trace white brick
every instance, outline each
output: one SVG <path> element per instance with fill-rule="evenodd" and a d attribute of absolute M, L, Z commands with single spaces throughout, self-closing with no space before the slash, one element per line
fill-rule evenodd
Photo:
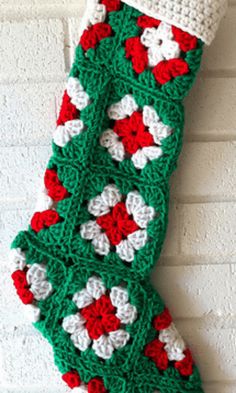
<path fill-rule="evenodd" d="M 232 328 L 228 329 L 222 328 L 208 328 L 207 325 L 197 329 L 194 319 L 191 323 L 179 322 L 177 326 L 180 332 L 189 345 L 197 365 L 199 368 L 202 378 L 205 382 L 210 381 L 223 381 L 227 379 L 229 381 L 235 381 L 236 377 L 235 359 L 236 355 L 236 346 L 235 341 L 236 329 Z M 217 389 L 216 393 L 221 393 L 223 392 Z M 234 393 L 234 390 L 227 392 Z"/>
<path fill-rule="evenodd" d="M 205 256 L 215 257 L 222 262 L 227 261 L 235 261 L 236 253 L 235 243 L 236 235 L 236 203 L 213 203 L 211 204 L 201 204 L 183 205 L 181 208 L 180 227 L 181 235 L 181 252 L 186 255 Z"/>
<path fill-rule="evenodd" d="M 2 284 L 0 288 L 0 297 L 1 301 L 0 314 L 0 328 L 1 332 L 8 332 L 13 331 L 21 326 L 27 327 L 29 325 L 29 321 L 25 313 L 25 306 L 21 302 L 16 293 L 11 277 L 11 273 L 8 259 L 7 261 L 6 259 L 5 266 L 1 266 L 0 272 L 2 277 L 4 277 L 4 280 L 2 280 Z"/>
<path fill-rule="evenodd" d="M 7 335 L 3 334 L 0 339 L 2 360 L 2 384 L 9 385 L 19 388 L 26 386 L 31 386 L 33 387 L 40 386 L 44 387 L 49 386 L 55 386 L 62 387 L 63 385 L 60 374 L 53 363 L 53 356 L 52 349 L 48 342 L 38 333 L 30 334 L 26 331 L 25 335 L 11 334 Z"/>
<path fill-rule="evenodd" d="M 204 139 L 208 136 L 213 136 L 218 139 L 229 135 L 235 137 L 235 119 L 236 91 L 236 79 L 232 78 L 198 78 L 196 83 L 186 101 L 186 129 L 185 133 L 190 136 L 194 134 Z"/>
<path fill-rule="evenodd" d="M 69 50 L 69 57 L 70 61 L 69 62 L 70 67 L 71 67 L 74 61 L 75 54 L 75 50 L 78 44 L 79 40 L 79 31 L 81 20 L 81 18 L 69 18 L 68 21 L 68 38 L 67 43 L 66 43 Z"/>
<path fill-rule="evenodd" d="M 235 70 L 236 66 L 235 35 L 236 37 L 236 22 L 235 24 L 236 16 L 236 11 L 235 7 L 229 7 L 227 14 L 223 19 L 220 26 L 219 30 L 215 39 L 210 47 L 205 47 L 203 61 L 203 69 L 218 70 Z"/>
<path fill-rule="evenodd" d="M 0 85 L 0 118 L 1 130 L 3 137 L 0 142 L 2 146 L 22 144 L 25 145 L 38 145 L 49 144 L 51 140 L 53 131 L 56 125 L 56 102 L 59 96 L 61 100 L 64 84 L 59 84 L 53 83 L 51 84 L 18 84 L 14 85 L 9 88 L 9 85 Z"/>
<path fill-rule="evenodd" d="M 33 211 L 33 207 L 32 210 L 20 210 L 22 209 L 14 210 L 6 210 L 2 209 L 0 216 L 0 254 L 1 264 L 4 265 L 5 260 L 7 266 L 7 260 L 9 252 L 9 248 L 12 241 L 19 231 L 27 229 L 29 221 Z"/>
<path fill-rule="evenodd" d="M 179 250 L 179 238 L 178 217 L 178 206 L 172 203 L 171 203 L 169 211 L 169 220 L 167 233 L 161 256 L 174 256 L 178 254 Z"/>
<path fill-rule="evenodd" d="M 0 148 L 0 166 L 1 170 L 0 175 L 0 206 L 5 204 L 12 206 L 16 205 L 19 209 L 24 202 L 24 208 L 32 204 L 36 199 L 46 166 L 51 153 L 51 147 L 39 147 L 31 147 L 27 148 L 23 147 L 16 148 L 12 147 L 6 148 Z"/>
<path fill-rule="evenodd" d="M 204 392 L 207 393 L 232 393 L 236 392 L 236 383 L 231 382 L 233 383 L 224 382 L 220 383 L 219 382 L 211 383 L 205 383 L 204 386 Z"/>
<path fill-rule="evenodd" d="M 192 317 L 196 318 L 208 314 L 219 316 L 219 317 L 230 314 L 236 314 L 236 282 L 234 270 L 228 265 L 208 265 L 206 266 L 178 266 L 166 267 L 160 266 L 155 269 L 152 276 L 152 281 L 155 287 L 163 298 L 175 317 L 179 318 Z"/>
<path fill-rule="evenodd" d="M 174 185 L 175 195 L 184 198 L 191 198 L 191 200 L 199 200 L 199 198 L 214 198 L 227 200 L 227 199 L 231 200 L 236 197 L 236 173 L 235 169 L 236 165 L 236 142 L 225 142 L 205 143 L 185 143 L 184 145 L 182 154 L 180 158 L 179 165 L 174 181 Z"/>
<path fill-rule="evenodd" d="M 0 24 L 0 43 L 1 51 L 0 74 L 0 79 L 4 81 L 14 81 L 40 78 L 47 80 L 57 77 L 63 77 L 65 72 L 64 57 L 64 49 L 63 26 L 61 20 L 36 20 L 24 22 L 4 22 Z"/>

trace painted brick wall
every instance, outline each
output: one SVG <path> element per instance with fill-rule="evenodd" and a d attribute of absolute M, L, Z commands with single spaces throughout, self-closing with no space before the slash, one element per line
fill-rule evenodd
<path fill-rule="evenodd" d="M 236 246 L 236 59 L 236 0 L 230 2 L 230 7 L 214 43 L 205 53 L 202 70 L 195 87 L 186 102 L 187 118 L 185 144 L 177 173 L 173 176 L 170 216 L 170 226 L 164 251 L 159 266 L 153 274 L 153 282 L 168 304 L 185 339 L 189 342 L 204 379 L 206 393 L 236 393 Z M 0 286 L 0 393 L 67 393 L 53 364 L 51 349 L 41 336 L 27 323 L 8 279 L 9 269 L 7 260 L 8 246 L 18 230 L 26 226 L 33 208 L 38 185 L 50 154 L 50 138 L 53 130 L 66 76 L 72 60 L 80 20 L 84 7 L 84 0 L 0 0 L 0 223 L 0 275 L 3 279 Z"/>

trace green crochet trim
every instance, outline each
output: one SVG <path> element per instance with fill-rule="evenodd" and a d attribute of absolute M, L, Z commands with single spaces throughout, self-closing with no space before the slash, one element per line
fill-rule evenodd
<path fill-rule="evenodd" d="M 56 169 L 58 177 L 68 193 L 68 197 L 58 202 L 56 209 L 61 221 L 36 233 L 30 225 L 29 230 L 20 233 L 12 244 L 12 248 L 19 248 L 25 252 L 27 265 L 44 264 L 47 269 L 47 278 L 53 288 L 52 295 L 38 303 L 42 317 L 35 325 L 53 346 L 56 365 L 63 374 L 75 369 L 85 383 L 98 376 L 103 378 L 104 384 L 109 393 L 153 393 L 159 391 L 163 393 L 202 393 L 201 383 L 197 368 L 194 366 L 192 376 L 184 377 L 171 365 L 165 370 L 160 370 L 144 353 L 145 346 L 155 339 L 157 333 L 152 324 L 154 317 L 161 314 L 165 308 L 162 300 L 149 283 L 150 272 L 160 255 L 166 232 L 168 217 L 169 189 L 169 179 L 177 165 L 177 161 L 182 145 L 184 118 L 184 110 L 181 101 L 188 93 L 195 79 L 200 63 L 202 52 L 202 41 L 198 41 L 197 48 L 186 53 L 184 58 L 189 67 L 189 72 L 185 75 L 177 77 L 162 85 L 158 85 L 151 70 L 147 69 L 139 75 L 133 70 L 132 63 L 125 55 L 125 42 L 128 38 L 140 35 L 140 29 L 137 25 L 137 19 L 141 14 L 131 7 L 124 5 L 119 11 L 110 13 L 106 20 L 112 29 L 113 35 L 103 39 L 96 48 L 86 51 L 79 45 L 76 51 L 76 57 L 70 76 L 79 80 L 90 100 L 90 104 L 80 111 L 80 117 L 86 128 L 83 133 L 73 138 L 62 148 L 53 143 L 53 154 L 48 165 L 48 169 Z M 137 308 L 138 318 L 132 323 L 125 327 L 130 336 L 128 344 L 118 350 L 107 360 L 99 358 L 90 346 L 84 353 L 75 348 L 70 336 L 62 327 L 62 322 L 65 317 L 76 313 L 77 308 L 72 299 L 74 294 L 84 289 L 90 277 L 95 275 L 100 277 L 108 291 L 124 282 L 129 293 L 129 302 Z M 132 263 L 125 262 L 113 249 L 105 256 L 98 255 L 91 242 L 81 236 L 80 227 L 92 218 L 88 210 L 88 202 L 102 193 L 107 184 L 114 184 L 125 197 L 135 190 L 140 194 L 146 205 L 155 209 L 155 217 L 148 223 L 147 232 L 149 241 L 135 253 Z M 99 141 L 102 133 L 112 125 L 107 113 L 107 109 L 118 102 L 127 94 L 131 94 L 139 108 L 149 106 L 154 108 L 164 125 L 168 126 L 175 131 L 161 142 L 162 156 L 149 162 L 142 170 L 137 169 L 129 157 L 120 162 L 115 161 Z"/>

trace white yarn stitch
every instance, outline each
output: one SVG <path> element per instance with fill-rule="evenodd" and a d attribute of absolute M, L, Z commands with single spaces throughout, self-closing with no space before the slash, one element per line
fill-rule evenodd
<path fill-rule="evenodd" d="M 204 42 L 209 45 L 214 38 L 220 22 L 226 10 L 227 4 L 227 0 L 123 0 L 123 2 L 154 18 L 158 19 L 178 27 L 187 32 L 198 37 Z"/>
<path fill-rule="evenodd" d="M 168 328 L 160 331 L 159 336 L 159 340 L 167 345 L 164 347 L 167 353 L 169 361 L 180 361 L 184 359 L 185 358 L 185 354 L 183 353 L 186 348 L 185 344 L 182 338 L 176 328 L 174 324 L 172 323 Z"/>
<path fill-rule="evenodd" d="M 106 186 L 101 194 L 90 201 L 88 205 L 88 211 L 93 215 L 96 217 L 103 215 L 109 212 L 110 208 L 114 207 L 117 203 L 121 201 L 122 197 L 122 196 L 118 189 L 114 184 L 109 184 L 111 185 Z"/>
<path fill-rule="evenodd" d="M 81 133 L 84 129 L 84 124 L 82 120 L 78 119 L 75 120 L 67 121 L 63 126 L 61 125 L 56 128 L 53 134 L 53 140 L 56 145 L 60 147 L 63 147 L 74 137 L 81 134 Z"/>
<path fill-rule="evenodd" d="M 105 21 L 106 17 L 106 9 L 105 5 L 101 4 L 98 3 L 98 1 L 94 1 L 94 8 L 92 11 L 90 18 L 90 23 L 92 24 L 101 23 Z"/>
<path fill-rule="evenodd" d="M 103 359 L 109 359 L 115 350 L 124 347 L 129 340 L 130 336 L 124 329 L 120 329 L 101 336 L 96 340 L 91 339 L 86 328 L 86 321 L 80 313 L 79 311 L 77 314 L 67 316 L 63 319 L 62 326 L 65 331 L 71 335 L 71 339 L 76 348 L 77 348 L 81 351 L 85 351 L 92 343 L 92 347 L 97 356 Z M 111 302 L 116 309 L 116 315 L 120 320 L 123 325 L 132 324 L 137 318 L 137 310 L 135 306 L 129 303 L 129 296 L 126 288 L 117 286 L 119 287 L 112 287 L 109 294 Z M 73 295 L 73 299 L 79 310 L 80 310 L 97 300 L 108 291 L 100 278 L 96 276 L 91 276 L 88 281 L 85 288 Z"/>
<path fill-rule="evenodd" d="M 85 91 L 79 80 L 79 79 L 73 77 L 69 77 L 67 84 L 67 92 L 68 94 L 71 99 L 71 103 L 76 106 L 77 109 L 81 111 L 82 110 L 87 106 L 89 105 L 90 101 L 88 94 Z"/>
<path fill-rule="evenodd" d="M 33 293 L 34 297 L 37 301 L 41 300 L 45 300 L 51 294 L 53 290 L 51 283 L 47 281 L 46 276 L 46 268 L 44 265 L 35 263 L 36 264 L 31 265 L 28 271 L 27 270 L 26 278 L 28 283 L 30 287 L 30 291 Z"/>
<path fill-rule="evenodd" d="M 106 293 L 106 288 L 101 279 L 101 278 L 95 276 L 91 276 L 93 277 L 90 277 L 86 285 L 86 288 L 89 293 L 93 298 L 97 300 L 98 299 L 103 295 Z"/>
<path fill-rule="evenodd" d="M 130 192 L 127 196 L 126 203 L 127 210 L 129 214 L 133 215 L 135 222 L 142 228 L 147 228 L 149 222 L 153 219 L 155 215 L 155 211 L 154 208 L 146 205 L 142 197 L 138 192 L 139 191 L 132 191 L 134 192 Z"/>
<path fill-rule="evenodd" d="M 140 194 L 136 191 L 129 193 L 126 198 L 125 203 L 128 214 L 133 216 L 133 218 L 136 223 L 141 229 L 139 229 L 127 236 L 127 239 L 122 240 L 116 247 L 116 251 L 122 260 L 129 262 L 132 262 L 135 256 L 135 251 L 139 250 L 144 247 L 148 240 L 148 237 L 146 229 L 150 221 L 155 217 L 155 209 L 146 205 Z M 91 214 L 96 217 L 102 216 L 110 212 L 113 207 L 122 200 L 122 195 L 114 184 L 112 184 L 105 187 L 102 193 L 89 201 L 88 209 Z M 82 238 L 86 240 L 91 240 L 95 251 L 100 255 L 106 255 L 110 252 L 111 246 L 109 239 L 100 226 L 93 220 L 91 220 L 81 225 L 80 232 Z"/>
<path fill-rule="evenodd" d="M 132 95 L 128 94 L 123 97 L 121 101 L 110 106 L 108 110 L 108 115 L 110 119 L 117 120 L 121 120 L 127 117 L 132 115 L 132 113 L 138 110 L 138 107 Z"/>

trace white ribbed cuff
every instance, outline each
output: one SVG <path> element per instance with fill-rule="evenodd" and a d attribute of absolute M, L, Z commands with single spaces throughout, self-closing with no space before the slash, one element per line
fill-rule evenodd
<path fill-rule="evenodd" d="M 227 0 L 121 0 L 125 3 L 152 17 L 153 17 L 174 25 L 191 34 L 196 36 L 209 46 L 214 38 L 221 19 L 225 13 L 227 6 Z"/>

